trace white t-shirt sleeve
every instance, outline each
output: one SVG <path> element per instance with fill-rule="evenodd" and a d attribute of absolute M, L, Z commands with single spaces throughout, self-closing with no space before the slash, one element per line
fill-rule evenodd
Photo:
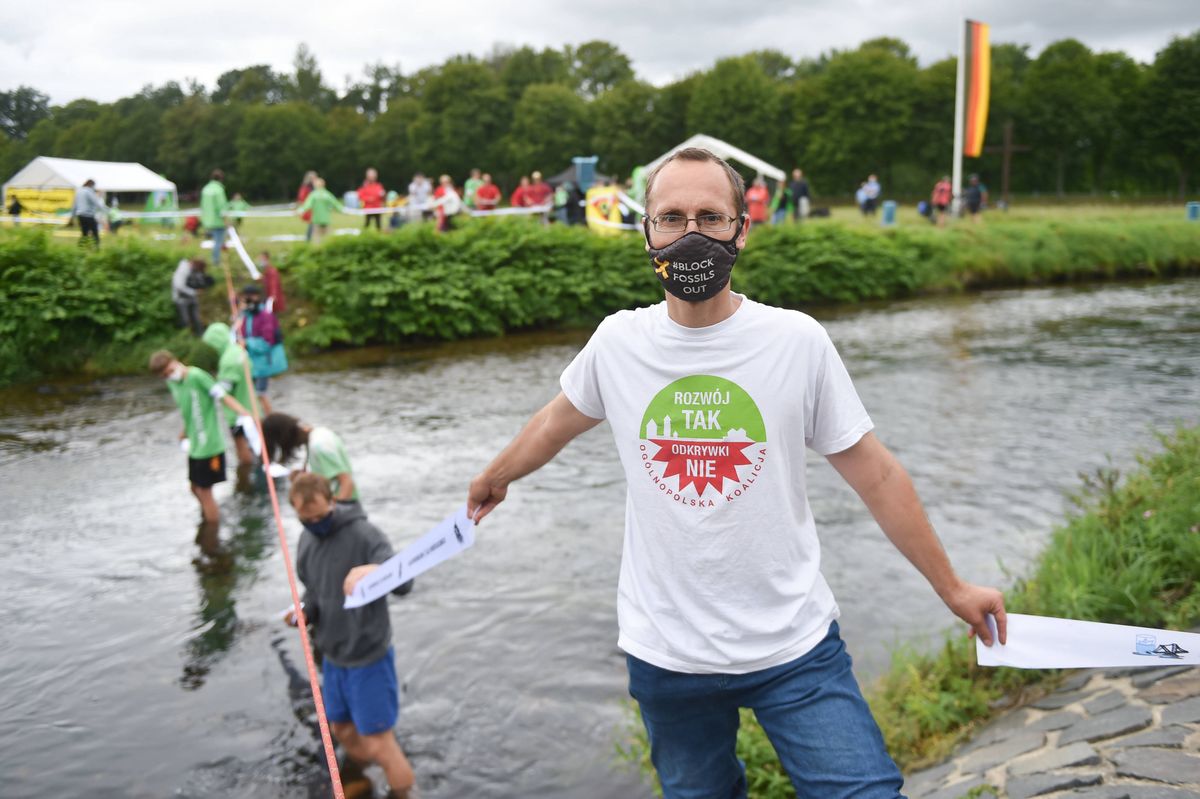
<path fill-rule="evenodd" d="M 857 393 L 850 377 L 836 349 L 826 333 L 821 330 L 820 361 L 809 387 L 810 407 L 806 408 L 805 444 L 823 456 L 843 451 L 854 445 L 874 426 Z"/>
<path fill-rule="evenodd" d="M 565 369 L 560 378 L 560 385 L 566 398 L 583 414 L 594 419 L 606 419 L 606 414 L 599 383 L 597 358 L 599 348 L 597 342 L 603 329 L 603 322 L 585 346 Z"/>

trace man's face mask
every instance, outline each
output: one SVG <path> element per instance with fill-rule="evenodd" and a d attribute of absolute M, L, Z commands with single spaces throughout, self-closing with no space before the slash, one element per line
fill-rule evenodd
<path fill-rule="evenodd" d="M 324 538 L 333 530 L 333 513 L 331 509 L 329 513 L 319 520 L 315 521 L 302 521 L 302 525 L 309 531 L 319 538 Z"/>
<path fill-rule="evenodd" d="M 186 368 L 181 365 L 177 365 L 168 373 L 166 379 L 175 382 L 181 382 L 186 375 Z"/>
<path fill-rule="evenodd" d="M 665 290 L 680 299 L 690 302 L 699 302 L 710 299 L 726 286 L 739 252 L 736 242 L 742 231 L 743 220 L 739 218 L 731 236 L 726 240 L 713 238 L 698 231 L 689 232 L 663 248 L 655 248 L 649 244 L 650 220 L 644 220 L 643 224 L 652 268 Z"/>

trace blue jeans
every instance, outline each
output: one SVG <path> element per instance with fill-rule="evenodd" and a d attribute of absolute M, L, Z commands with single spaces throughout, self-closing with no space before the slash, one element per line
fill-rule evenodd
<path fill-rule="evenodd" d="M 743 765 L 735 755 L 740 707 L 751 708 L 775 749 L 800 799 L 894 799 L 901 796 L 902 774 L 886 751 L 883 738 L 851 672 L 851 662 L 834 621 L 826 637 L 810 652 L 791 662 L 748 674 L 688 674 L 664 670 L 627 654 L 631 696 L 638 701 L 650 743 L 652 760 L 662 783 L 664 799 L 746 799 L 747 785 Z"/>
<path fill-rule="evenodd" d="M 221 253 L 226 235 L 226 230 L 223 226 L 219 228 L 210 228 L 209 232 L 213 243 L 212 260 L 214 267 L 220 264 Z"/>

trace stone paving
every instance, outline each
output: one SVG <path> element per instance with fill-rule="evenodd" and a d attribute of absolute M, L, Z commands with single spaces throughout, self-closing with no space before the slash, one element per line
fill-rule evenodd
<path fill-rule="evenodd" d="M 1099 799 L 1200 799 L 1200 667 L 1159 667 L 1135 669 L 1084 670 L 1073 673 L 1055 692 L 993 720 L 943 764 L 907 775 L 904 792 L 911 799 L 959 799 L 963 797 L 1006 797 L 1010 799 L 1084 797 Z"/>

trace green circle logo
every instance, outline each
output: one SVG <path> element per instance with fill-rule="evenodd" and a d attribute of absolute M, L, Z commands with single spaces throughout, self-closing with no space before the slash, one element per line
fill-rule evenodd
<path fill-rule="evenodd" d="M 707 493 L 721 495 L 728 480 L 738 485 L 749 472 L 761 471 L 761 456 L 757 467 L 750 457 L 765 452 L 766 432 L 761 413 L 748 393 L 731 380 L 711 375 L 693 375 L 673 382 L 659 392 L 650 403 L 643 417 L 641 429 L 643 460 L 652 479 L 664 484 L 664 490 L 683 502 L 682 494 L 691 486 L 699 499 Z"/>

